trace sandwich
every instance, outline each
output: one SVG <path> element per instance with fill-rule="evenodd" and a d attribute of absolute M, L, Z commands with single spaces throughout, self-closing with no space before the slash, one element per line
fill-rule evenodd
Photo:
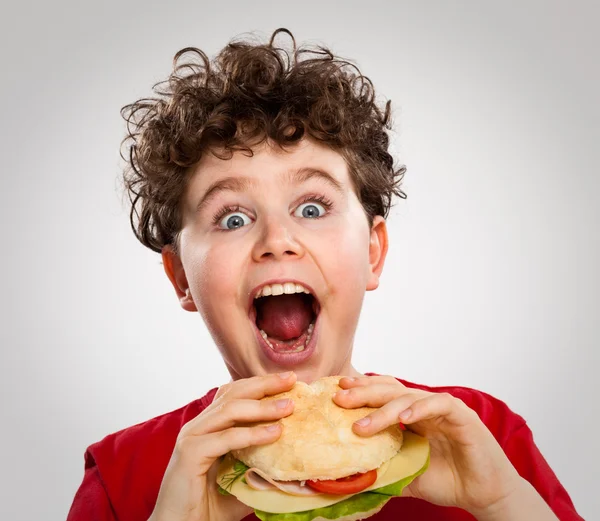
<path fill-rule="evenodd" d="M 222 457 L 217 472 L 217 483 L 222 494 L 232 494 L 240 501 L 254 509 L 257 517 L 264 521 L 355 521 L 375 515 L 392 497 L 401 495 L 403 488 L 425 471 L 429 463 L 429 445 L 426 439 L 402 428 L 400 424 L 391 426 L 375 435 L 367 437 L 358 436 L 352 430 L 352 423 L 375 410 L 369 407 L 347 409 L 337 406 L 331 398 L 340 388 L 338 384 L 340 376 L 323 377 L 309 385 L 298 381 L 292 390 L 262 400 L 292 399 L 296 405 L 291 416 L 279 420 L 283 427 L 281 437 L 271 444 L 235 450 Z"/>

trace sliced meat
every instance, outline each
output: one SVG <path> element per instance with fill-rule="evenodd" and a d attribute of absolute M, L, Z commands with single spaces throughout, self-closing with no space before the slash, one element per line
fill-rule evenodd
<path fill-rule="evenodd" d="M 247 470 L 244 476 L 249 487 L 258 490 L 278 489 L 291 495 L 300 496 L 308 496 L 321 494 L 307 486 L 302 485 L 300 481 L 279 481 L 271 479 L 263 472 L 256 468 L 252 468 Z"/>

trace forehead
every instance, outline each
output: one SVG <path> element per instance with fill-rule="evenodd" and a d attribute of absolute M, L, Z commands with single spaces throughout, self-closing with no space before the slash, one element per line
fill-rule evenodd
<path fill-rule="evenodd" d="M 302 140 L 293 146 L 283 149 L 278 146 L 267 141 L 252 149 L 254 155 L 241 151 L 236 151 L 230 159 L 222 159 L 211 153 L 205 154 L 199 163 L 193 169 L 188 189 L 191 194 L 199 194 L 207 190 L 210 185 L 222 178 L 238 177 L 247 179 L 255 186 L 265 183 L 274 182 L 292 182 L 296 179 L 304 179 L 290 176 L 292 172 L 309 169 L 321 170 L 327 173 L 343 186 L 350 184 L 347 162 L 340 153 L 326 146 L 310 140 Z M 222 150 L 216 150 L 217 154 L 221 156 Z"/>

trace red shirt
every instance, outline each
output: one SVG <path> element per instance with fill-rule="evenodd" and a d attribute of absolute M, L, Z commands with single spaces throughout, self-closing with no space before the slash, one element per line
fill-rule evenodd
<path fill-rule="evenodd" d="M 182 408 L 110 435 L 89 447 L 85 454 L 85 472 L 82 484 L 76 494 L 67 521 L 147 521 L 153 511 L 164 472 L 170 459 L 177 436 L 182 426 L 203 411 L 213 400 L 217 389 L 212 389 L 203 397 Z M 576 512 L 573 503 L 533 441 L 532 434 L 524 419 L 510 410 L 502 401 L 480 391 L 462 387 L 429 387 L 400 380 L 406 386 L 433 392 L 447 392 L 461 399 L 476 412 L 495 437 L 521 476 L 532 484 L 561 521 L 584 521 Z M 379 513 L 369 518 L 375 521 L 395 521 L 399 519 L 409 519 L 423 521 L 459 521 L 474 520 L 473 516 L 461 509 L 441 507 L 413 498 L 392 498 Z M 256 521 L 256 516 L 250 515 L 243 521 Z"/>

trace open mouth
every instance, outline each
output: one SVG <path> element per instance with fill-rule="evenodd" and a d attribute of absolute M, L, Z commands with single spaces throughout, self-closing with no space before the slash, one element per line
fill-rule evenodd
<path fill-rule="evenodd" d="M 310 291 L 302 285 L 293 283 L 266 285 L 259 290 L 253 300 L 250 316 L 269 349 L 273 352 L 285 355 L 302 352 L 310 345 L 313 335 L 320 308 L 318 301 Z"/>

